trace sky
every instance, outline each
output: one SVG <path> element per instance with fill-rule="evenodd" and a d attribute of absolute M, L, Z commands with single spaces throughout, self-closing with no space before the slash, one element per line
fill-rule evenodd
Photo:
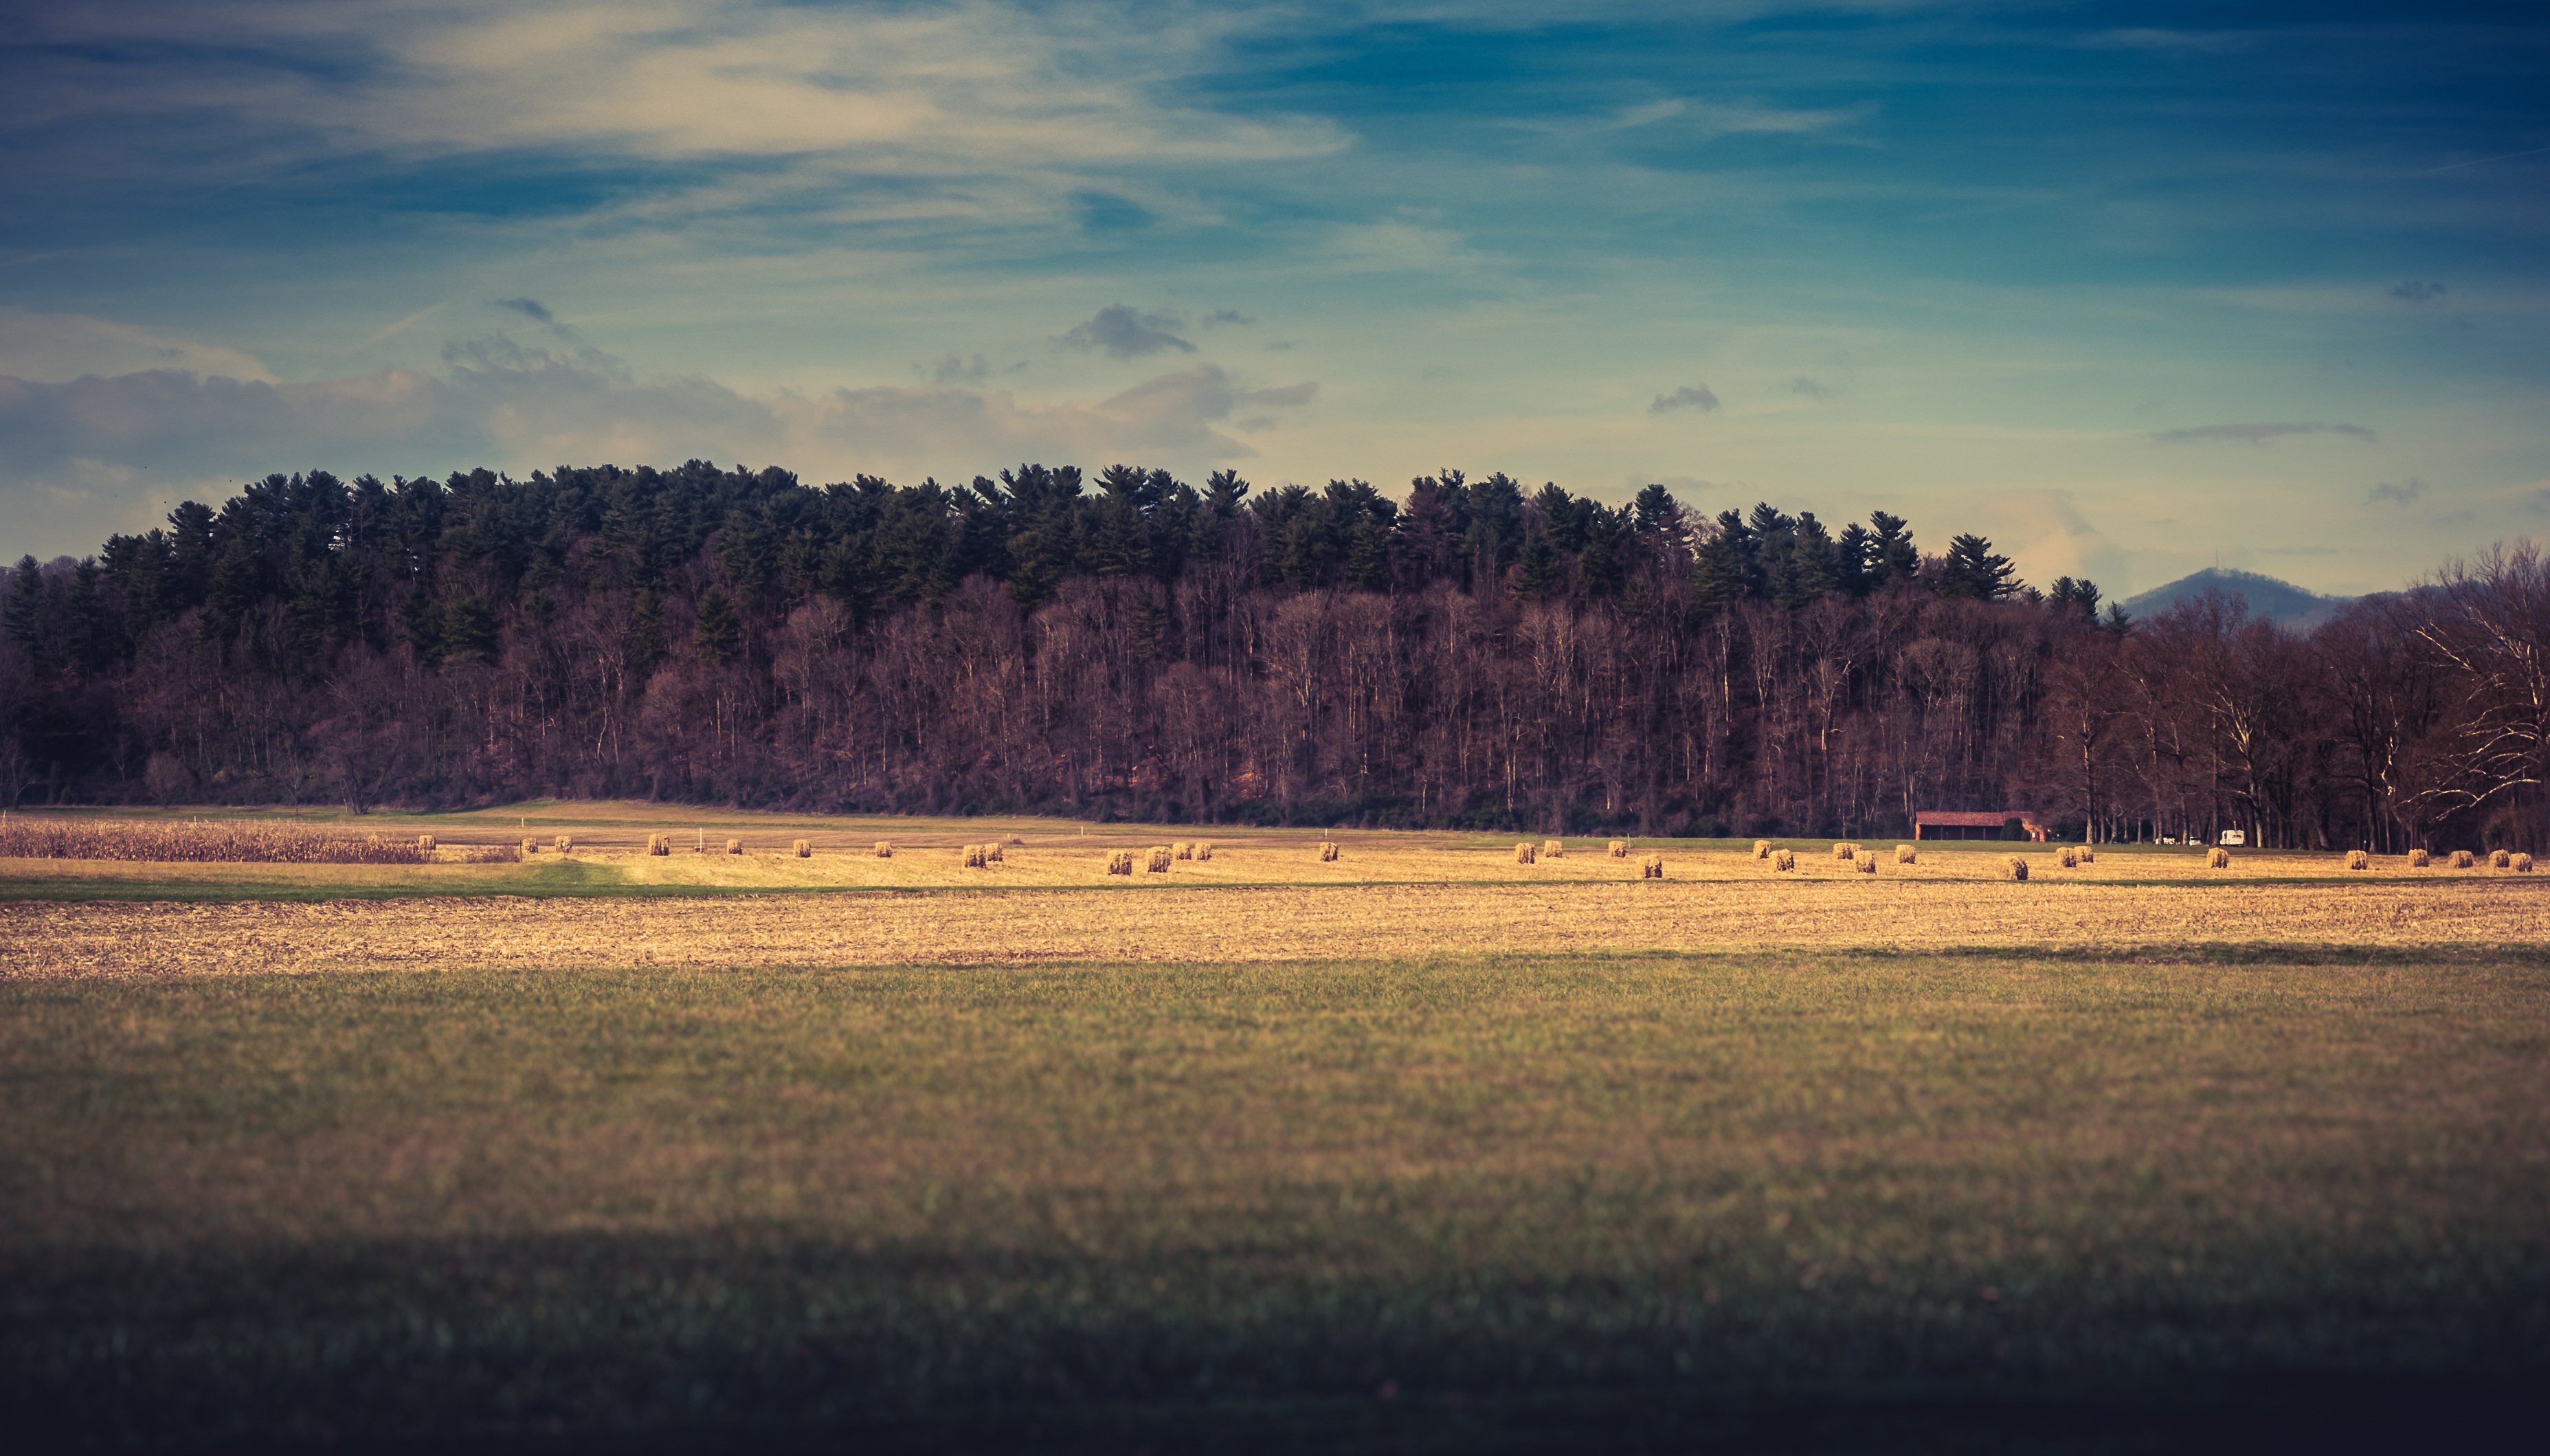
<path fill-rule="evenodd" d="M 1765 502 L 1836 523 L 1892 510 L 1934 551 L 1962 530 L 1987 534 L 2035 582 L 2087 574 L 2117 598 L 2217 562 L 2343 594 L 2400 587 L 2451 557 L 2550 527 L 2550 22 L 2452 6 L 1900 3 L 780 4 L 718 0 L 592 4 L 135 2 L 12 9 L 0 41 L 0 554 L 73 555 L 274 470 L 393 475 L 687 461 L 951 484 L 1027 461 L 1236 470 L 1259 486 L 1499 470 L 1616 502 L 1656 481 L 1703 513 Z"/>

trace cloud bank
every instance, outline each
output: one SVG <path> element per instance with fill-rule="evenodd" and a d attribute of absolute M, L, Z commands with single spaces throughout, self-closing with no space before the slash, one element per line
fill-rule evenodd
<path fill-rule="evenodd" d="M 54 382 L 0 375 L 0 520 L 11 537 L 0 549 L 39 549 L 28 534 L 42 526 L 49 550 L 92 548 L 107 533 L 149 525 L 176 494 L 219 497 L 243 479 L 298 469 L 433 475 L 477 464 L 520 472 L 562 463 L 670 463 L 694 457 L 784 466 L 815 480 L 843 479 L 862 471 L 908 481 L 933 474 L 951 480 L 1028 459 L 1090 464 L 1131 459 L 1188 471 L 1255 453 L 1224 429 L 1236 412 L 1296 410 L 1318 398 L 1316 382 L 1250 388 L 1211 362 L 1157 375 L 1104 398 L 1030 402 L 1010 391 L 929 385 L 748 394 L 707 378 L 635 378 L 590 351 L 571 356 L 498 338 L 454 344 L 441 373 L 394 368 L 305 384 L 163 368 Z"/>

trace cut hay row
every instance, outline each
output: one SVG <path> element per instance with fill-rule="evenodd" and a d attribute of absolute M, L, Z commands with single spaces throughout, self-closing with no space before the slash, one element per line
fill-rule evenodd
<path fill-rule="evenodd" d="M 0 823 L 0 857 L 176 862 L 229 862 L 330 864 L 419 864 L 433 859 L 432 836 L 413 842 L 295 825 L 208 822 L 177 824 L 90 821 L 10 820 Z"/>

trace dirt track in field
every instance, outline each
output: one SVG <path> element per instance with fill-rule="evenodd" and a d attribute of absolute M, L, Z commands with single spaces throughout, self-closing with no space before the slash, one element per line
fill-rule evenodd
<path fill-rule="evenodd" d="M 437 899 L 202 905 L 34 902 L 0 905 L 0 977 L 314 972 L 386 968 L 749 967 L 918 963 L 1003 964 L 1069 960 L 1231 962 L 1507 952 L 1531 954 L 1799 946 L 1919 949 L 1983 945 L 2115 949 L 2220 941 L 2395 945 L 2538 941 L 2550 916 L 2550 880 L 2198 887 L 1832 880 L 1724 884 L 1426 885 L 747 896 L 707 899 Z"/>

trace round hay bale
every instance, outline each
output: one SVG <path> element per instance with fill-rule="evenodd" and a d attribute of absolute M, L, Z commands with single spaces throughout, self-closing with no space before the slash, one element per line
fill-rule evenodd
<path fill-rule="evenodd" d="M 2080 863 L 2087 865 L 2096 861 L 2096 852 L 2093 847 L 2085 845 L 2079 848 L 2078 855 Z"/>
<path fill-rule="evenodd" d="M 435 836 L 429 833 L 420 835 L 417 842 L 417 846 L 421 851 L 432 852 L 437 848 Z"/>
<path fill-rule="evenodd" d="M 2450 867 L 2457 869 L 2466 869 L 2473 868 L 2476 862 L 2473 853 L 2467 850 L 2458 850 L 2453 852 L 2450 858 Z"/>
<path fill-rule="evenodd" d="M 1796 866 L 1796 853 L 1784 847 L 1773 852 L 1770 856 L 1771 867 L 1775 871 L 1785 872 L 1794 870 Z"/>
<path fill-rule="evenodd" d="M 1550 858 L 1562 858 L 1565 851 L 1563 841 L 1554 838 L 1545 841 L 1540 848 L 1540 853 L 1544 856 Z"/>
<path fill-rule="evenodd" d="M 1878 859 L 1874 851 L 1863 850 L 1854 855 L 1853 866 L 1859 874 L 1876 875 L 1878 868 Z"/>
<path fill-rule="evenodd" d="M 1641 879 L 1660 879 L 1664 877 L 1664 861 L 1660 854 L 1650 854 L 1641 861 Z"/>
<path fill-rule="evenodd" d="M 1337 861 L 1340 857 L 1340 846 L 1332 841 L 1322 841 L 1319 847 L 1321 862 L 1326 862 Z"/>
<path fill-rule="evenodd" d="M 655 856 L 669 856 L 671 852 L 671 842 L 669 834 L 659 833 L 649 835 L 648 846 L 648 854 Z"/>
<path fill-rule="evenodd" d="M 2077 847 L 2067 846 L 2059 851 L 2058 862 L 2062 868 L 2071 869 L 2078 868 L 2080 863 L 2080 856 Z"/>
<path fill-rule="evenodd" d="M 520 841 L 520 852 L 526 856 L 535 855 L 539 850 L 535 838 L 526 837 Z"/>
<path fill-rule="evenodd" d="M 2430 851 L 2422 847 L 2418 847 L 2411 850 L 2408 857 L 2409 863 L 2412 868 L 2428 868 L 2431 862 L 2431 856 Z"/>
<path fill-rule="evenodd" d="M 2533 866 L 2533 857 L 2527 852 L 2518 852 L 2513 855 L 2511 868 L 2517 872 L 2529 872 Z"/>
<path fill-rule="evenodd" d="M 1757 859 L 1766 859 L 1771 857 L 1774 851 L 1773 843 L 1766 839 L 1756 839 L 1753 844 L 1753 857 Z"/>
<path fill-rule="evenodd" d="M 1895 860 L 1900 865 L 1910 865 L 1917 862 L 1917 854 L 1915 847 L 1910 844 L 1898 844 L 1895 849 Z"/>
<path fill-rule="evenodd" d="M 811 841 L 801 838 L 794 841 L 793 848 L 796 857 L 803 858 L 810 858 L 812 854 L 812 848 Z"/>
<path fill-rule="evenodd" d="M 1173 855 L 1170 845 L 1152 846 L 1148 852 L 1146 867 L 1149 872 L 1164 873 L 1170 871 L 1173 860 Z"/>
<path fill-rule="evenodd" d="M 2008 857 L 2006 861 L 2008 878 L 2014 881 L 2025 881 L 2029 876 L 2028 862 L 2022 857 L 2013 855 Z"/>
<path fill-rule="evenodd" d="M 878 858 L 885 859 L 893 857 L 893 847 L 889 841 L 876 841 L 874 847 L 874 855 Z"/>
<path fill-rule="evenodd" d="M 2230 864 L 2230 857 L 2226 848 L 2215 846 L 2208 851 L 2207 862 L 2209 868 L 2220 869 L 2228 868 Z"/>
<path fill-rule="evenodd" d="M 1214 845 L 1208 841 L 1199 841 L 1195 846 L 1195 859 L 1200 862 L 1212 860 Z"/>
<path fill-rule="evenodd" d="M 2344 863 L 2348 870 L 2364 870 L 2369 868 L 2369 856 L 2364 849 L 2351 849 L 2346 853 Z"/>
<path fill-rule="evenodd" d="M 1845 843 L 1835 843 L 1832 847 L 1833 858 L 1837 861 L 1848 862 L 1854 860 L 1859 848 L 1855 844 Z"/>
<path fill-rule="evenodd" d="M 1537 857 L 1536 847 L 1527 842 L 1518 842 L 1514 850 L 1515 863 L 1525 865 L 1535 864 Z"/>
<path fill-rule="evenodd" d="M 1612 839 L 1609 844 L 1609 853 L 1612 858 L 1628 858 L 1629 850 L 1628 841 L 1621 839 Z"/>
<path fill-rule="evenodd" d="M 563 854 L 571 851 L 573 844 L 572 838 L 565 834 L 559 834 L 554 837 L 554 851 Z"/>
<path fill-rule="evenodd" d="M 1107 867 L 1107 874 L 1130 876 L 1133 868 L 1133 855 L 1131 850 L 1119 849 L 1111 851 Z"/>
<path fill-rule="evenodd" d="M 2490 858 L 2490 867 L 2502 869 L 2510 866 L 2511 858 L 2509 851 L 2501 848 L 2492 851 Z"/>
<path fill-rule="evenodd" d="M 726 853 L 730 855 L 742 855 L 744 852 L 741 839 L 730 837 L 726 845 Z"/>

